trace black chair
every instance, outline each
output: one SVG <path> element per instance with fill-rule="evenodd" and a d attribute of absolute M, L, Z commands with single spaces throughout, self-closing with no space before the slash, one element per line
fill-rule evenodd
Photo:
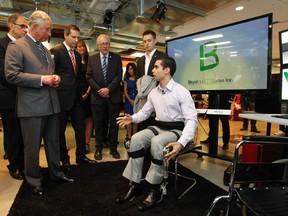
<path fill-rule="evenodd" d="M 288 169 L 288 144 L 288 137 L 249 136 L 243 138 L 243 140 L 236 145 L 229 184 L 229 190 L 227 195 L 219 196 L 214 199 L 207 212 L 207 216 L 211 215 L 216 204 L 222 199 L 227 201 L 226 210 L 226 216 L 228 216 L 230 211 L 232 200 L 235 199 L 242 205 L 242 211 L 243 215 L 247 215 L 247 211 L 256 215 L 274 215 L 272 216 L 288 215 L 288 189 L 287 185 Z M 250 147 L 257 148 L 257 160 L 253 161 L 243 161 L 243 147 Z M 277 152 L 272 154 L 271 152 L 271 148 Z M 282 159 L 274 162 L 275 158 Z"/>
<path fill-rule="evenodd" d="M 167 164 L 165 165 L 166 169 L 166 179 L 167 177 L 168 179 L 168 174 L 174 176 L 174 189 L 175 197 L 176 199 L 180 199 L 186 194 L 194 187 L 197 182 L 194 178 L 188 176 L 182 175 L 182 174 L 178 172 L 178 165 L 179 157 L 181 157 L 181 156 L 192 152 L 196 149 L 200 149 L 203 147 L 201 146 L 195 146 L 196 144 L 197 135 L 195 138 L 183 148 L 175 158 L 175 159 L 171 161 L 174 161 L 174 172 L 170 171 L 169 172 L 168 166 L 169 168 L 169 164 Z M 185 189 L 185 190 L 181 192 L 179 191 L 178 182 L 179 177 L 190 181 L 189 187 Z M 167 179 L 165 180 L 165 174 L 164 177 L 164 181 L 163 186 L 166 186 Z"/>

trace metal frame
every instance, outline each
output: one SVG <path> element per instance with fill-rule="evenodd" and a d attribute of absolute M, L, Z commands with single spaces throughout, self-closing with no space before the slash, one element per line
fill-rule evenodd
<path fill-rule="evenodd" d="M 245 201 L 241 195 L 242 191 L 246 190 L 248 195 L 257 195 L 258 191 L 262 193 L 259 187 L 257 187 L 257 183 L 265 184 L 264 190 L 266 190 L 264 196 L 269 194 L 268 201 L 272 192 L 267 185 L 267 183 L 279 183 L 279 186 L 274 187 L 273 190 L 283 191 L 287 191 L 287 173 L 288 165 L 287 160 L 280 160 L 273 164 L 271 161 L 269 162 L 256 161 L 252 163 L 241 163 L 241 156 L 240 154 L 242 149 L 241 147 L 245 144 L 257 144 L 258 146 L 271 145 L 284 145 L 282 158 L 287 158 L 288 142 L 288 137 L 281 137 L 259 136 L 248 136 L 243 138 L 243 140 L 236 145 L 234 153 L 234 157 L 230 179 L 229 186 L 229 190 L 227 195 L 219 196 L 215 198 L 210 206 L 207 211 L 206 215 L 210 216 L 216 204 L 221 200 L 227 200 L 226 213 L 225 215 L 228 216 L 230 209 L 230 203 L 233 198 L 237 197 L 241 200 L 244 205 L 244 208 L 248 208 L 252 211 L 257 215 L 251 204 L 254 204 Z M 264 168 L 271 164 L 276 168 L 282 166 L 282 170 L 272 175 L 268 172 L 264 175 L 263 168 Z M 249 168 L 257 166 L 260 172 L 255 173 L 255 172 L 248 169 L 242 170 L 240 164 L 244 166 L 247 164 Z M 279 197 L 279 200 L 273 200 L 277 203 L 274 207 L 277 212 L 278 207 L 276 207 L 285 201 L 287 205 L 287 198 Z M 241 187 L 245 184 L 249 184 L 251 183 L 256 183 L 256 187 L 251 188 L 245 187 Z M 237 172 L 242 171 L 240 176 Z M 262 169 L 260 171 L 259 167 Z M 266 174 L 269 173 L 270 175 Z"/>

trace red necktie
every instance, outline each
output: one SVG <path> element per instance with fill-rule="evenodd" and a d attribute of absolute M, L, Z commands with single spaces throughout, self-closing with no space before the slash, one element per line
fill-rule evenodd
<path fill-rule="evenodd" d="M 69 51 L 69 55 L 73 66 L 74 72 L 75 74 L 76 72 L 76 62 L 73 54 L 73 50 L 71 48 Z"/>

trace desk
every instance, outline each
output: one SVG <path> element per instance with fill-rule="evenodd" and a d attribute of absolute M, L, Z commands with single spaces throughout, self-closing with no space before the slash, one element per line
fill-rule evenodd
<path fill-rule="evenodd" d="M 249 119 L 260 121 L 267 122 L 267 126 L 266 133 L 267 136 L 270 136 L 271 132 L 271 123 L 282 125 L 285 125 L 286 127 L 286 135 L 287 137 L 287 133 L 288 119 L 285 119 L 273 117 L 271 116 L 276 114 L 266 114 L 251 112 L 245 112 L 240 114 L 239 113 L 239 117 Z"/>

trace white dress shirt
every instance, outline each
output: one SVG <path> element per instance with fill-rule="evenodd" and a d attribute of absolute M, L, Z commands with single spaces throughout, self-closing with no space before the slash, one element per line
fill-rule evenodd
<path fill-rule="evenodd" d="M 156 120 L 160 121 L 171 122 L 175 122 L 179 121 L 184 122 L 185 126 L 182 132 L 182 134 L 178 141 L 184 146 L 193 139 L 195 133 L 198 125 L 196 108 L 190 93 L 186 88 L 181 85 L 176 83 L 172 78 L 163 90 L 159 85 L 151 91 L 148 96 L 148 100 L 140 111 L 132 116 L 132 122 L 138 123 L 144 121 L 150 116 L 152 112 L 156 112 Z"/>

